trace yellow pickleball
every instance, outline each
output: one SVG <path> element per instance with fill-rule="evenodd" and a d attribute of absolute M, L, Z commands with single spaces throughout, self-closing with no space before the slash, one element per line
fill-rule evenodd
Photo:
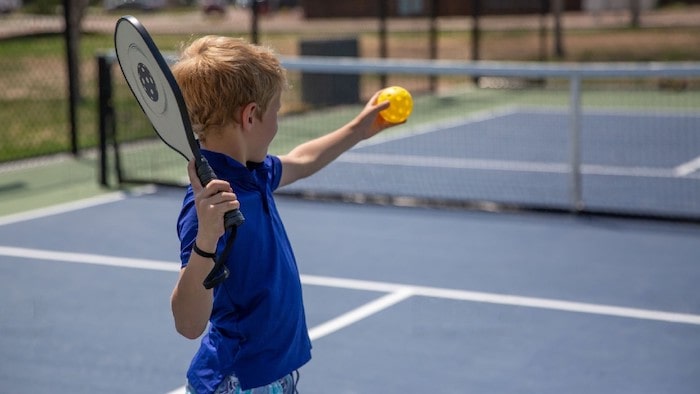
<path fill-rule="evenodd" d="M 399 123 L 405 121 L 411 114 L 413 107 L 413 102 L 411 94 L 405 89 L 399 86 L 392 86 L 382 90 L 377 100 L 380 103 L 386 101 L 390 101 L 390 106 L 386 109 L 380 112 L 380 116 L 390 123 Z"/>

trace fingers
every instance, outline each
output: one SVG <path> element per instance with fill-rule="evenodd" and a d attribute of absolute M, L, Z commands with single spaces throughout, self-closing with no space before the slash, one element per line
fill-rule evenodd
<path fill-rule="evenodd" d="M 378 90 L 380 91 L 375 92 L 373 96 L 370 99 L 368 103 L 369 104 L 368 106 L 373 108 L 373 109 L 377 111 L 381 111 L 389 107 L 390 106 L 390 102 L 389 101 L 377 102 L 378 98 L 382 91 L 383 90 Z"/>
<path fill-rule="evenodd" d="M 232 209 L 240 207 L 236 195 L 231 188 L 228 182 L 222 180 L 214 179 L 196 194 L 196 199 L 200 201 L 201 206 L 216 210 L 218 212 L 226 212 Z"/>
<path fill-rule="evenodd" d="M 374 93 L 374 95 L 369 99 L 364 108 L 358 116 L 361 122 L 368 128 L 372 129 L 378 127 L 383 128 L 388 126 L 383 118 L 378 114 L 382 111 L 388 108 L 390 104 L 390 101 L 376 102 L 381 92 L 381 90 Z M 377 131 L 371 131 L 370 135 L 374 134 Z"/>
<path fill-rule="evenodd" d="M 201 198 L 207 198 L 221 192 L 233 192 L 228 182 L 222 180 L 216 179 L 209 182 L 206 187 L 202 185 L 196 170 L 194 159 L 188 163 L 188 176 L 194 192 L 197 194 L 203 193 Z"/>
<path fill-rule="evenodd" d="M 377 113 L 382 111 L 390 107 L 390 102 L 388 101 L 383 101 L 385 102 L 377 103 L 376 106 L 375 110 L 377 111 Z"/>
<path fill-rule="evenodd" d="M 217 211 L 219 213 L 225 213 L 233 209 L 236 209 L 240 207 L 240 204 L 235 193 L 231 192 L 226 192 L 222 191 L 201 200 L 202 205 L 207 207 L 209 209 Z"/>
<path fill-rule="evenodd" d="M 188 175 L 193 189 L 197 214 L 200 225 L 199 229 L 200 235 L 207 237 L 217 238 L 224 232 L 223 223 L 223 218 L 226 212 L 240 208 L 240 204 L 229 183 L 223 180 L 217 179 L 211 180 L 207 185 L 203 186 L 200 181 L 193 161 L 188 162 Z"/>
<path fill-rule="evenodd" d="M 240 204 L 235 193 L 234 194 L 227 182 L 219 180 L 213 180 L 204 188 L 199 190 L 195 195 L 195 201 L 199 225 L 198 233 L 197 237 L 214 242 L 224 233 L 224 217 L 227 212 L 240 208 Z"/>
<path fill-rule="evenodd" d="M 196 193 L 203 188 L 200 181 L 196 171 L 195 162 L 194 160 L 190 160 L 187 167 L 188 175 L 189 179 L 194 191 Z"/>

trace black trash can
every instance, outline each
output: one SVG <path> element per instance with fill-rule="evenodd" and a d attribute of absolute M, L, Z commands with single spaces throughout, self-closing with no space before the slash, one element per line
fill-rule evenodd
<path fill-rule="evenodd" d="M 356 74 L 340 74 L 303 72 L 301 76 L 302 100 L 313 107 L 322 107 L 346 104 L 357 104 L 360 99 L 359 87 L 361 78 Z M 320 56 L 359 57 L 359 47 L 357 38 L 337 38 L 335 39 L 311 40 L 304 40 L 300 42 L 300 55 L 305 56 Z"/>

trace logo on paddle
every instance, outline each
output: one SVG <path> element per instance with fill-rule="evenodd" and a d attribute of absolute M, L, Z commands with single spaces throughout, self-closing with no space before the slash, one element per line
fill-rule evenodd
<path fill-rule="evenodd" d="M 144 91 L 153 102 L 157 102 L 159 98 L 158 90 L 154 79 L 150 71 L 147 66 L 140 62 L 137 67 L 137 71 L 141 85 Z"/>

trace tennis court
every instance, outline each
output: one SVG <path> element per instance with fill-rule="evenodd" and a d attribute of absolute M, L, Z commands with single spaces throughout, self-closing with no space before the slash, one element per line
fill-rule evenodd
<path fill-rule="evenodd" d="M 447 201 L 485 201 L 516 205 L 566 209 L 571 206 L 571 136 L 568 130 L 571 115 L 565 111 L 518 107 L 480 113 L 457 122 L 425 127 L 415 132 L 383 140 L 373 141 L 346 154 L 319 175 L 300 182 L 285 190 L 291 192 L 390 195 Z M 578 144 L 581 156 L 579 168 L 583 193 L 581 197 L 588 210 L 604 212 L 641 213 L 674 216 L 700 217 L 700 200 L 688 196 L 700 196 L 700 116 L 690 113 L 590 110 L 582 118 L 581 140 Z"/>
<path fill-rule="evenodd" d="M 696 291 L 700 273 L 700 198 L 700 121 L 695 90 L 658 91 L 657 77 L 697 81 L 698 67 L 608 66 L 603 77 L 615 79 L 611 88 L 582 92 L 578 88 L 598 88 L 599 66 L 527 67 L 402 63 L 402 69 L 389 62 L 325 63 L 307 59 L 304 70 L 287 58 L 291 71 L 365 73 L 371 82 L 384 70 L 440 76 L 448 88 L 418 95 L 411 121 L 355 148 L 315 176 L 281 190 L 277 202 L 300 264 L 309 332 L 314 342 L 313 360 L 301 370 L 300 393 L 661 393 L 697 393 L 700 383 L 700 294 Z M 0 218 L 0 392 L 141 393 L 182 393 L 187 366 L 198 345 L 175 334 L 168 300 L 179 269 L 175 222 L 182 198 L 182 189 L 149 186 Z M 176 183 L 182 181 L 184 161 L 155 139 L 149 125 L 128 109 L 129 91 L 100 119 L 113 121 L 112 150 L 104 149 L 101 159 L 115 161 L 119 177 L 140 169 L 149 174 L 132 182 L 155 182 L 163 171 Z M 358 104 L 285 115 L 278 136 L 280 150 L 331 129 L 336 120 L 355 115 Z M 483 74 L 506 78 L 516 89 L 477 89 L 464 81 Z M 540 211 L 571 211 L 576 197 L 584 203 L 585 215 L 560 215 Z M 548 76 L 558 80 L 520 89 L 520 81 Z M 317 201 L 293 198 L 288 195 L 320 197 Z M 579 86 L 582 73 L 595 80 Z M 643 216 L 680 220 L 674 221 L 644 220 Z M 349 205 L 338 200 L 380 203 Z M 454 209 L 474 204 L 479 210 Z"/>
<path fill-rule="evenodd" d="M 583 212 L 700 221 L 700 119 L 696 86 L 700 69 L 695 63 L 601 64 L 466 63 L 442 61 L 305 57 L 282 59 L 293 87 L 303 84 L 305 76 L 321 74 L 361 76 L 361 85 L 369 95 L 381 75 L 389 75 L 391 82 L 408 86 L 415 94 L 414 112 L 406 125 L 392 129 L 343 155 L 322 173 L 282 190 L 283 193 L 308 197 L 412 205 L 476 207 L 490 209 L 529 209 Z M 148 126 L 138 127 L 139 115 L 122 100 L 105 114 L 115 125 L 104 129 L 105 147 L 102 153 L 105 173 L 116 172 L 120 182 L 182 183 L 181 159 L 159 143 Z M 285 93 L 285 106 L 307 109 L 281 115 L 280 130 L 270 151 L 283 155 L 302 141 L 327 133 L 353 118 L 362 106 L 356 103 L 316 108 L 305 105 L 304 90 L 293 89 Z M 427 87 L 431 77 L 437 77 L 434 88 Z M 114 59 L 104 57 L 107 71 Z M 114 98 L 131 92 L 115 91 Z M 107 165 L 113 155 L 114 166 Z M 482 76 L 477 85 L 472 79 Z"/>
<path fill-rule="evenodd" d="M 308 322 L 314 342 L 313 361 L 301 370 L 300 393 L 401 393 L 406 392 L 475 393 L 622 393 L 696 393 L 700 383 L 700 296 L 697 291 L 700 227 L 688 224 L 561 215 L 492 213 L 315 202 L 280 197 L 278 204 L 296 252 L 302 274 Z M 183 387 L 185 370 L 197 343 L 177 336 L 171 321 L 168 299 L 178 271 L 175 220 L 182 196 L 182 190 L 146 188 L 129 193 L 115 193 L 65 206 L 0 218 L 0 379 L 2 392 L 139 393 L 170 393 Z"/>

